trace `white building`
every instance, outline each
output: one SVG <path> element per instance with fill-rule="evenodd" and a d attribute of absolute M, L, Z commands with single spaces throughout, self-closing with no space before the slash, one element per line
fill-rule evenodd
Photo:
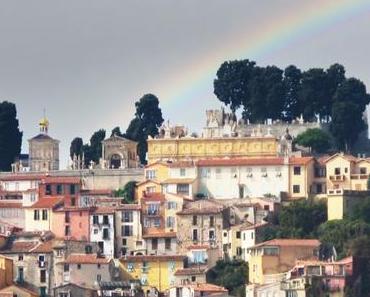
<path fill-rule="evenodd" d="M 211 198 L 220 199 L 240 198 L 251 197 L 262 197 L 266 195 L 270 195 L 280 197 L 281 192 L 289 192 L 289 165 L 287 159 L 280 157 L 274 157 L 270 158 L 227 159 L 218 159 L 198 160 L 199 182 L 199 192 Z"/>
<path fill-rule="evenodd" d="M 102 207 L 96 209 L 90 216 L 90 242 L 97 242 L 101 251 L 105 256 L 110 257 L 114 257 L 114 241 L 115 237 L 114 226 L 114 215 L 115 209 L 106 207 Z"/>

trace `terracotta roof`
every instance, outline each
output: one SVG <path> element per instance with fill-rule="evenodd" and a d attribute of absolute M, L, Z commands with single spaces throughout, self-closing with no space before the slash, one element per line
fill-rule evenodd
<path fill-rule="evenodd" d="M 326 163 L 330 160 L 338 156 L 339 157 L 341 157 L 351 162 L 356 162 L 358 158 L 357 158 L 354 156 L 341 153 L 337 153 L 327 158 L 324 162 Z"/>
<path fill-rule="evenodd" d="M 256 158 L 250 157 L 252 158 L 232 158 L 228 159 L 224 158 L 210 159 L 206 159 L 198 160 L 197 164 L 199 167 L 212 166 L 234 166 L 247 165 L 251 166 L 256 165 L 272 165 L 270 166 L 279 165 L 283 165 L 284 163 L 284 158 L 280 157 L 276 157 L 272 158 L 271 157 L 261 158 Z"/>
<path fill-rule="evenodd" d="M 185 287 L 189 287 L 193 289 L 195 290 L 193 291 L 210 292 L 228 292 L 228 290 L 226 288 L 212 284 L 206 283 L 196 283 L 198 284 L 185 285 Z"/>
<path fill-rule="evenodd" d="M 263 227 L 265 227 L 269 225 L 266 221 L 265 223 L 255 224 L 249 224 L 251 225 L 246 224 L 241 227 L 240 230 L 248 230 L 257 229 Z"/>
<path fill-rule="evenodd" d="M 117 207 L 116 206 L 116 210 L 141 210 L 141 205 L 137 204 L 122 204 Z"/>
<path fill-rule="evenodd" d="M 5 254 L 12 253 L 28 253 L 39 244 L 37 241 L 16 241 L 11 244 L 11 246 L 6 246 L 2 251 L 1 249 L 1 253 L 7 253 Z"/>
<path fill-rule="evenodd" d="M 314 160 L 314 158 L 312 157 L 292 157 L 290 158 L 289 159 L 289 164 L 292 165 L 306 165 L 310 162 Z"/>
<path fill-rule="evenodd" d="M 36 180 L 40 180 L 43 178 L 45 178 L 45 175 L 24 174 L 17 174 L 11 173 L 8 175 L 0 175 L 0 180 L 3 181 L 25 181 L 32 180 L 32 181 Z"/>
<path fill-rule="evenodd" d="M 186 257 L 187 256 L 179 255 L 139 255 L 137 256 L 126 256 L 121 258 L 120 261 L 123 262 L 134 262 L 153 261 L 183 261 Z"/>
<path fill-rule="evenodd" d="M 196 165 L 194 161 L 179 161 L 175 162 L 168 162 L 167 165 L 171 168 L 186 168 L 195 167 Z"/>
<path fill-rule="evenodd" d="M 152 192 L 154 193 L 145 193 L 145 195 L 140 199 L 143 201 L 161 201 L 165 200 L 165 195 L 162 193 L 156 192 Z"/>
<path fill-rule="evenodd" d="M 193 178 L 170 178 L 161 182 L 161 184 L 191 184 L 197 179 Z"/>
<path fill-rule="evenodd" d="M 6 202 L 0 201 L 0 208 L 22 208 L 22 203 L 12 202 Z"/>
<path fill-rule="evenodd" d="M 114 207 L 100 207 L 96 208 L 93 212 L 93 213 L 98 214 L 113 214 L 115 212 L 116 208 Z"/>
<path fill-rule="evenodd" d="M 64 202 L 64 198 L 50 197 L 48 198 L 42 198 L 32 205 L 26 208 L 53 208 L 57 206 L 62 204 Z"/>
<path fill-rule="evenodd" d="M 156 161 L 152 163 L 146 165 L 145 168 L 149 168 L 156 165 L 161 165 L 168 166 L 168 164 L 169 163 L 159 160 L 157 161 Z"/>
<path fill-rule="evenodd" d="M 97 256 L 97 254 L 70 254 L 64 262 L 64 263 L 73 264 L 108 264 L 111 260 L 110 258 L 100 257 Z"/>
<path fill-rule="evenodd" d="M 321 244 L 319 240 L 315 239 L 274 239 L 269 241 L 263 242 L 252 247 L 250 249 L 266 246 L 291 246 L 304 247 L 308 246 L 313 247 L 317 247 Z"/>
<path fill-rule="evenodd" d="M 149 179 L 147 179 L 135 185 L 138 186 L 148 183 L 153 183 L 159 185 L 161 184 L 155 180 Z"/>
<path fill-rule="evenodd" d="M 183 210 L 177 213 L 178 215 L 199 214 L 218 214 L 222 212 L 225 208 L 224 206 L 211 199 L 208 199 L 204 200 L 200 200 L 192 202 L 189 202 L 185 204 Z"/>
<path fill-rule="evenodd" d="M 177 276 L 193 275 L 197 275 L 206 273 L 207 269 L 206 267 L 193 267 L 195 268 L 190 268 L 178 269 L 175 273 L 174 275 Z"/>
<path fill-rule="evenodd" d="M 34 248 L 30 250 L 30 252 L 37 253 L 49 253 L 53 251 L 53 242 L 52 240 L 48 240 L 50 241 L 43 242 L 39 244 Z"/>
<path fill-rule="evenodd" d="M 44 184 L 48 183 L 49 184 L 57 183 L 60 184 L 80 184 L 81 182 L 81 178 L 79 177 L 71 177 L 53 176 L 48 176 L 43 179 L 42 178 L 42 183 Z"/>
<path fill-rule="evenodd" d="M 4 294 L 9 294 L 8 296 L 17 296 L 13 294 L 16 292 L 13 292 L 14 288 L 18 288 L 17 289 L 26 293 L 30 295 L 31 296 L 38 296 L 38 294 L 34 291 L 31 289 L 26 288 L 23 286 L 24 284 L 22 286 L 17 284 L 12 284 L 12 285 L 5 287 L 1 289 L 0 288 L 1 296 L 7 296 L 7 295 Z"/>
<path fill-rule="evenodd" d="M 88 195 L 104 195 L 111 196 L 112 194 L 112 190 L 108 189 L 99 189 L 89 190 L 83 189 L 85 190 L 81 190 L 81 194 Z"/>
<path fill-rule="evenodd" d="M 142 235 L 142 238 L 171 238 L 175 238 L 176 236 L 176 232 L 155 232 L 151 233 Z"/>

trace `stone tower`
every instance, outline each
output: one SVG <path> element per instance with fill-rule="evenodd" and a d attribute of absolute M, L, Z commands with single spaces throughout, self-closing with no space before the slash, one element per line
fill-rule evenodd
<path fill-rule="evenodd" d="M 59 140 L 53 139 L 48 135 L 49 129 L 49 122 L 45 116 L 39 123 L 40 133 L 36 136 L 29 140 L 29 166 L 31 171 L 46 171 L 59 170 Z"/>

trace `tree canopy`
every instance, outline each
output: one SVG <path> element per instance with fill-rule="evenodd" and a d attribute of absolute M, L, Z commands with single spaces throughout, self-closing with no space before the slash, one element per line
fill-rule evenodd
<path fill-rule="evenodd" d="M 17 118 L 17 113 L 15 104 L 5 101 L 3 102 L 0 102 L 0 171 L 8 171 L 11 169 L 11 165 L 20 154 L 21 150 L 22 140 L 23 133 L 19 129 L 19 122 Z"/>
<path fill-rule="evenodd" d="M 137 182 L 135 181 L 128 181 L 130 182 L 126 183 L 124 187 L 114 192 L 114 196 L 117 197 L 122 197 L 125 204 L 129 204 L 134 203 L 135 199 L 135 190 Z"/>
<path fill-rule="evenodd" d="M 296 143 L 302 146 L 310 148 L 312 152 L 319 153 L 324 153 L 328 151 L 331 147 L 331 140 L 330 135 L 321 129 L 317 128 L 311 128 L 313 129 L 309 129 L 302 133 L 298 135 L 295 139 L 295 143 Z"/>
<path fill-rule="evenodd" d="M 366 127 L 362 116 L 366 106 L 370 101 L 370 96 L 366 91 L 366 86 L 359 80 L 355 78 L 345 78 L 345 68 L 339 64 L 335 64 L 326 69 L 320 68 L 314 68 L 303 71 L 293 65 L 289 66 L 282 70 L 275 66 L 258 67 L 255 62 L 246 59 L 224 62 L 217 71 L 214 83 L 214 92 L 218 99 L 234 111 L 241 107 L 243 118 L 255 123 L 263 122 L 267 119 L 291 121 L 301 116 L 306 120 L 315 121 L 319 120 L 330 123 L 331 131 L 338 149 L 350 149 L 350 144 L 356 140 L 360 132 Z"/>
<path fill-rule="evenodd" d="M 74 155 L 79 156 L 81 157 L 83 153 L 83 142 L 82 138 L 78 137 L 77 137 L 73 139 L 70 146 L 70 156 L 72 159 Z"/>
<path fill-rule="evenodd" d="M 141 163 L 146 164 L 147 143 L 146 141 L 149 136 L 153 137 L 159 134 L 159 128 L 163 122 L 162 112 L 159 106 L 159 100 L 155 95 L 151 94 L 147 94 L 142 97 L 135 103 L 136 109 L 135 117 L 131 121 L 126 131 L 125 136 L 130 139 L 138 142 L 138 153 Z"/>

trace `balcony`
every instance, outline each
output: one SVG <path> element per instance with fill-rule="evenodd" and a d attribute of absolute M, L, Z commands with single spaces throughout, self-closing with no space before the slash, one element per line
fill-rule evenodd
<path fill-rule="evenodd" d="M 47 264 L 49 264 L 45 261 L 38 261 L 38 267 L 41 268 L 47 268 Z"/>
<path fill-rule="evenodd" d="M 306 277 L 302 277 L 296 279 L 284 281 L 281 282 L 281 290 L 303 290 L 305 289 L 307 284 L 309 284 L 308 279 L 304 278 Z"/>
<path fill-rule="evenodd" d="M 330 175 L 329 178 L 331 181 L 336 181 L 341 182 L 345 181 L 345 175 L 341 174 L 337 174 L 339 175 Z"/>
<path fill-rule="evenodd" d="M 369 175 L 367 174 L 351 174 L 351 179 L 362 180 L 360 179 L 364 180 L 367 180 L 369 177 Z"/>

